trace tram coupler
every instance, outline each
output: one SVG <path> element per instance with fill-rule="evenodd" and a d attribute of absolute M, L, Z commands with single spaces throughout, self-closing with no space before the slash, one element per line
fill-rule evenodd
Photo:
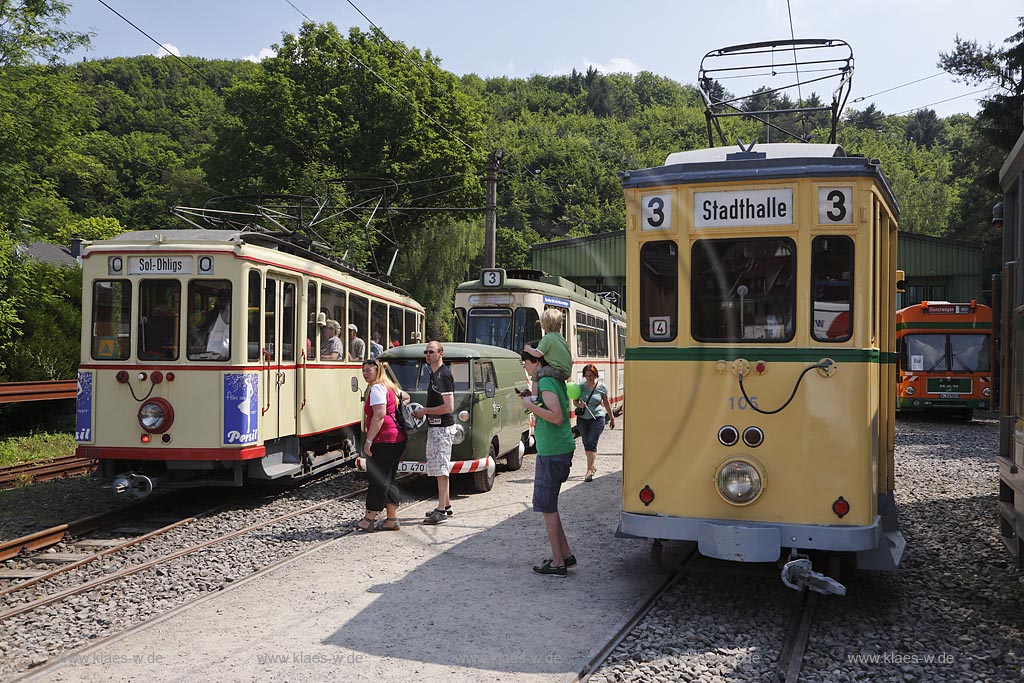
<path fill-rule="evenodd" d="M 156 481 L 144 475 L 132 473 L 117 475 L 113 480 L 112 485 L 112 489 L 114 493 L 119 495 L 128 494 L 137 499 L 141 499 L 146 497 L 153 491 Z"/>
<path fill-rule="evenodd" d="M 797 591 L 808 589 L 823 594 L 846 595 L 846 587 L 834 579 L 818 572 L 814 571 L 810 560 L 806 558 L 800 558 L 789 561 L 785 564 L 781 572 L 781 579 L 786 586 Z"/>

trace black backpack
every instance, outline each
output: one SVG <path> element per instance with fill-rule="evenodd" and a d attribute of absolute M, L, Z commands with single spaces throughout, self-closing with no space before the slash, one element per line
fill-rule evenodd
<path fill-rule="evenodd" d="M 412 434 L 421 430 L 426 421 L 423 419 L 417 420 L 413 415 L 414 404 L 418 409 L 419 404 L 404 403 L 401 399 L 401 395 L 396 395 L 396 406 L 393 418 L 398 427 L 406 434 Z"/>

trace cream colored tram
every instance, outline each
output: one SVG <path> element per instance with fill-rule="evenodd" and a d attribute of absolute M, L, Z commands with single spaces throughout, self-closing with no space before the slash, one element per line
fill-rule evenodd
<path fill-rule="evenodd" d="M 456 341 L 497 346 L 519 352 L 527 342 L 540 339 L 544 334 L 540 325 L 540 317 L 546 308 L 557 308 L 563 315 L 563 333 L 572 354 L 573 374 L 569 381 L 583 382 L 582 372 L 584 365 L 593 364 L 597 367 L 600 381 L 608 389 L 608 399 L 616 414 L 624 409 L 624 361 L 626 346 L 626 313 L 609 300 L 562 277 L 550 276 L 535 270 L 485 269 L 478 280 L 461 283 L 455 291 Z"/>
<path fill-rule="evenodd" d="M 78 375 L 77 428 L 78 456 L 99 459 L 104 477 L 112 479 L 115 490 L 143 497 L 156 486 L 243 485 L 246 481 L 303 477 L 354 458 L 362 419 L 361 359 L 371 348 L 371 334 L 388 347 L 422 340 L 424 309 L 400 290 L 326 258 L 265 234 L 227 230 L 170 230 L 125 233 L 111 240 L 87 244 L 83 253 L 83 310 L 82 361 Z M 328 340 L 328 321 L 337 321 L 342 329 L 342 345 Z M 358 329 L 351 341 L 345 333 L 350 324 Z"/>
<path fill-rule="evenodd" d="M 762 144 L 748 150 L 726 147 L 671 154 L 663 166 L 622 173 L 627 209 L 627 341 L 625 373 L 633 394 L 625 420 L 621 536 L 695 542 L 704 556 L 740 562 L 808 561 L 821 554 L 853 554 L 860 568 L 896 570 L 905 545 L 896 518 L 893 477 L 895 356 L 894 335 L 897 203 L 877 162 L 847 154 L 836 144 Z M 794 571 L 782 578 L 800 582 Z"/>

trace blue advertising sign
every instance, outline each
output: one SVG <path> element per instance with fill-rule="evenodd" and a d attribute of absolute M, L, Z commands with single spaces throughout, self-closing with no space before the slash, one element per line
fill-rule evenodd
<path fill-rule="evenodd" d="M 79 372 L 77 378 L 76 411 L 76 425 L 75 436 L 76 442 L 92 442 L 92 434 L 93 388 L 93 375 L 89 372 Z"/>
<path fill-rule="evenodd" d="M 224 378 L 224 399 L 223 444 L 228 445 L 243 445 L 256 443 L 258 439 L 258 429 L 259 407 L 258 402 L 259 390 L 259 377 L 257 373 L 225 373 Z"/>
<path fill-rule="evenodd" d="M 543 298 L 543 303 L 554 306 L 565 308 L 570 308 L 570 301 L 568 300 L 550 296 L 545 295 Z"/>

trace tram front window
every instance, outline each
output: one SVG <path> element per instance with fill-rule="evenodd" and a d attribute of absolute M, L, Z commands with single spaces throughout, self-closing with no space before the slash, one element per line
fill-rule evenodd
<path fill-rule="evenodd" d="M 467 343 L 487 344 L 511 349 L 512 336 L 511 332 L 512 314 L 510 309 L 471 309 L 467 323 L 466 338 Z"/>
<path fill-rule="evenodd" d="M 730 239 L 700 240 L 693 245 L 691 284 L 691 320 L 693 337 L 699 341 L 733 342 L 754 341 L 782 342 L 792 340 L 794 333 L 795 277 L 795 245 L 790 238 L 742 238 Z"/>

